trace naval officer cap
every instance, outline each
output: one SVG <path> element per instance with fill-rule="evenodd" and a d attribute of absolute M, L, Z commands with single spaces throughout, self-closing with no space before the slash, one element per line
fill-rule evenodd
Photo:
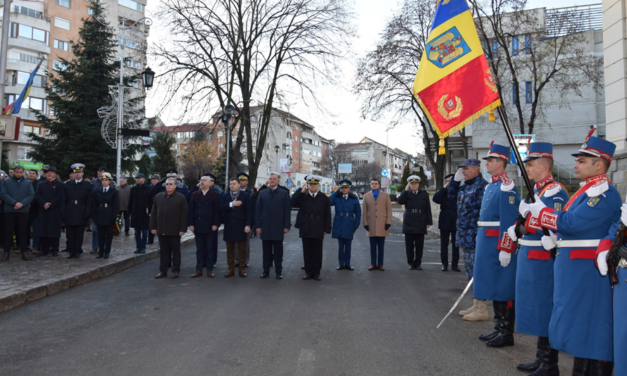
<path fill-rule="evenodd" d="M 176 177 L 178 175 L 177 171 L 172 169 L 173 170 L 170 170 L 166 171 L 166 177 Z"/>
<path fill-rule="evenodd" d="M 83 172 L 85 165 L 81 163 L 75 163 L 71 165 L 71 168 L 72 172 Z"/>
<path fill-rule="evenodd" d="M 616 148 L 615 144 L 611 142 L 601 138 L 592 136 L 597 126 L 593 126 L 589 132 L 580 149 L 577 153 L 572 154 L 572 156 L 577 157 L 581 156 L 590 157 L 597 157 L 605 160 L 611 162 Z"/>
<path fill-rule="evenodd" d="M 204 177 L 208 177 L 211 181 L 215 181 L 216 177 L 214 174 L 208 172 L 203 174 Z"/>
<path fill-rule="evenodd" d="M 321 177 L 316 175 L 310 174 L 305 177 L 305 181 L 309 184 L 319 184 L 319 183 L 322 179 Z"/>
<path fill-rule="evenodd" d="M 249 175 L 243 172 L 241 172 L 237 174 L 237 176 L 238 180 L 243 181 L 248 181 L 249 179 Z"/>
<path fill-rule="evenodd" d="M 415 175 L 412 175 L 408 177 L 407 181 L 410 183 L 417 182 L 418 184 L 421 180 L 419 176 Z"/>
<path fill-rule="evenodd" d="M 112 180 L 112 175 L 110 173 L 106 172 L 102 174 L 101 180 Z"/>
<path fill-rule="evenodd" d="M 347 179 L 344 179 L 339 182 L 340 187 L 350 187 L 352 186 L 352 182 L 351 181 Z"/>

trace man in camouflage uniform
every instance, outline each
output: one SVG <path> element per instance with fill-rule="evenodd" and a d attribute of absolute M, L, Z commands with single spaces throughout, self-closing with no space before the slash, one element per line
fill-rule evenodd
<path fill-rule="evenodd" d="M 473 278 L 474 259 L 475 253 L 477 229 L 477 224 L 479 217 L 483 195 L 488 182 L 481 176 L 480 169 L 481 162 L 476 159 L 466 159 L 456 173 L 448 188 L 448 197 L 457 200 L 457 224 L 456 245 L 461 248 L 463 253 L 465 270 L 468 280 Z M 459 312 L 460 316 L 464 316 L 473 312 L 478 308 L 478 303 L 476 299 L 473 299 L 473 307 Z M 460 183 L 464 181 L 463 185 Z"/>

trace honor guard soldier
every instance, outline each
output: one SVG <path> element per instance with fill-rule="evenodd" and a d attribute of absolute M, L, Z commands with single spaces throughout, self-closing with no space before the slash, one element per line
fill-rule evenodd
<path fill-rule="evenodd" d="M 329 196 L 330 206 L 335 206 L 335 215 L 333 220 L 332 233 L 332 237 L 338 239 L 338 259 L 339 265 L 336 270 L 355 270 L 351 265 L 351 247 L 354 234 L 360 225 L 361 217 L 361 209 L 358 197 L 350 191 L 352 184 L 351 180 L 344 179 L 339 182 L 340 189 L 339 189 Z"/>
<path fill-rule="evenodd" d="M 307 280 L 312 278 L 317 281 L 321 281 L 320 272 L 322 266 L 323 248 L 323 241 L 326 234 L 331 233 L 332 227 L 332 223 L 329 198 L 323 193 L 319 192 L 319 187 L 320 177 L 313 175 L 309 175 L 305 178 L 307 185 L 300 190 L 296 192 L 292 198 L 291 202 L 293 207 L 300 208 L 301 222 L 299 228 L 299 235 L 302 240 L 306 274 L 302 279 Z"/>
<path fill-rule="evenodd" d="M 491 183 L 487 186 L 483 197 L 479 216 L 474 271 L 474 285 L 473 290 L 475 298 L 481 300 L 493 300 L 495 331 L 479 337 L 490 347 L 499 347 L 510 346 L 514 344 L 515 309 L 514 305 L 515 295 L 516 260 L 514 253 L 516 243 L 508 236 L 507 229 L 517 221 L 519 198 L 517 190 L 513 181 L 509 179 L 505 170 L 510 156 L 510 148 L 492 142 L 487 157 L 483 158 L 486 162 L 487 171 L 491 174 Z"/>
<path fill-rule="evenodd" d="M 611 375 L 613 367 L 612 324 L 612 293 L 608 276 L 600 276 L 595 264 L 597 248 L 601 239 L 606 237 L 611 226 L 619 220 L 621 201 L 618 191 L 610 182 L 606 174 L 616 147 L 612 142 L 592 136 L 593 128 L 579 151 L 572 155 L 577 158 L 574 167 L 577 179 L 585 183 L 570 199 L 561 210 L 546 206 L 541 199 L 528 206 L 532 216 L 538 218 L 541 227 L 557 232 L 556 237 L 543 236 L 542 241 L 545 248 L 557 247 L 556 259 L 554 265 L 554 289 L 553 308 L 549 326 L 550 347 L 574 356 L 573 375 Z"/>
<path fill-rule="evenodd" d="M 516 331 L 538 337 L 536 356 L 535 360 L 527 364 L 519 364 L 516 369 L 527 372 L 533 372 L 533 376 L 546 375 L 559 375 L 558 362 L 558 351 L 551 348 L 548 336 L 548 330 L 553 304 L 553 264 L 554 258 L 551 253 L 543 248 L 541 240 L 543 233 L 535 218 L 527 215 L 524 223 L 517 231 L 525 236 L 519 239 L 516 235 L 516 225 L 512 225 L 507 231 L 511 239 L 518 242 L 519 248 L 517 259 L 516 284 Z M 562 184 L 556 182 L 552 174 L 553 166 L 552 143 L 535 142 L 530 144 L 528 153 L 525 161 L 527 173 L 530 179 L 534 180 L 534 192 L 546 206 L 560 211 L 569 199 L 568 192 Z M 527 204 L 522 201 L 520 207 L 525 208 Z"/>
<path fill-rule="evenodd" d="M 422 270 L 421 266 L 424 244 L 424 237 L 427 232 L 427 228 L 432 225 L 432 220 L 431 207 L 428 193 L 423 190 L 419 190 L 420 178 L 416 175 L 408 176 L 406 188 L 398 197 L 398 203 L 405 206 L 402 229 L 405 237 L 406 252 L 408 265 L 410 270 Z"/>
<path fill-rule="evenodd" d="M 613 288 L 613 331 L 615 370 L 627 370 L 627 357 L 625 357 L 624 350 L 627 345 L 627 327 L 621 320 L 617 319 L 623 316 L 627 310 L 627 249 L 624 242 L 627 238 L 623 234 L 623 242 L 617 251 L 617 257 L 618 265 L 616 271 L 618 282 Z M 601 241 L 597 249 L 597 265 L 602 276 L 607 275 L 609 267 L 617 267 L 608 265 L 607 258 L 609 251 L 618 233 L 619 226 L 627 224 L 627 204 L 623 204 L 621 210 L 621 217 L 620 222 L 616 223 L 610 230 L 609 234 L 605 239 Z"/>
<path fill-rule="evenodd" d="M 67 242 L 68 258 L 71 259 L 83 253 L 82 247 L 86 224 L 91 214 L 92 184 L 83 179 L 84 169 L 85 165 L 80 163 L 74 163 L 71 167 L 75 178 L 66 182 L 64 191 L 65 199 L 65 219 Z"/>

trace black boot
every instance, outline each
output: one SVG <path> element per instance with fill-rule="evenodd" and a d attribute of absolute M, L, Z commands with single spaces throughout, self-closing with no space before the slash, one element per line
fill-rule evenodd
<path fill-rule="evenodd" d="M 533 372 L 540 368 L 542 361 L 542 347 L 543 339 L 546 339 L 548 343 L 548 337 L 538 337 L 537 344 L 537 348 L 535 360 L 529 363 L 525 364 L 519 364 L 516 366 L 517 370 L 525 372 Z"/>
<path fill-rule="evenodd" d="M 575 357 L 574 359 L 572 376 L 590 376 L 590 359 L 581 358 Z"/>
<path fill-rule="evenodd" d="M 541 361 L 541 365 L 536 371 L 531 374 L 533 376 L 559 376 L 558 357 L 559 351 L 555 350 L 550 347 L 549 339 L 546 337 L 539 337 L 538 342 L 538 351 L 540 355 Z"/>
<path fill-rule="evenodd" d="M 4 262 L 9 261 L 10 257 L 10 251 L 3 253 L 1 259 L 0 257 L 0 262 Z"/>
<path fill-rule="evenodd" d="M 500 334 L 496 337 L 486 342 L 486 345 L 490 347 L 497 347 L 514 346 L 514 338 L 513 334 L 515 329 L 515 308 L 514 301 L 510 302 L 500 302 L 501 306 L 501 319 Z"/>
<path fill-rule="evenodd" d="M 500 304 L 503 302 L 493 301 L 494 315 L 494 329 L 491 333 L 479 336 L 479 339 L 483 341 L 487 341 L 492 339 L 496 337 L 500 334 L 501 318 L 502 305 Z"/>
<path fill-rule="evenodd" d="M 594 360 L 590 360 L 590 376 L 612 376 L 613 371 L 614 367 L 614 363 L 605 361 Z"/>

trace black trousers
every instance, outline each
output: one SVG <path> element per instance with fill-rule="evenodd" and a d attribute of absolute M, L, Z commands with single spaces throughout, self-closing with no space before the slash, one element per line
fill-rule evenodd
<path fill-rule="evenodd" d="M 456 246 L 456 231 L 444 230 L 440 230 L 441 250 L 441 261 L 443 266 L 448 266 L 448 254 L 449 238 L 452 245 L 452 259 L 451 266 L 454 268 L 458 267 L 459 255 L 459 247 Z"/>
<path fill-rule="evenodd" d="M 148 235 L 148 240 L 147 244 L 152 244 L 154 243 L 154 239 L 155 235 L 150 232 L 150 229 Z"/>
<path fill-rule="evenodd" d="M 39 252 L 43 255 L 47 255 L 48 253 L 57 254 L 58 254 L 59 250 L 59 238 L 44 237 L 40 237 L 40 239 Z"/>
<path fill-rule="evenodd" d="M 265 273 L 268 273 L 273 261 L 274 263 L 275 271 L 277 275 L 282 275 L 283 248 L 283 240 L 262 240 L 263 256 L 263 268 Z"/>
<path fill-rule="evenodd" d="M 18 246 L 23 253 L 28 251 L 27 239 L 28 237 L 28 213 L 6 212 L 4 214 L 4 248 L 5 252 L 10 252 L 13 245 L 13 232 L 17 233 L 17 238 Z"/>
<path fill-rule="evenodd" d="M 102 226 L 98 226 L 98 248 L 99 246 L 98 253 L 100 255 L 108 255 L 110 254 L 113 236 L 113 224 L 111 225 Z"/>
<path fill-rule="evenodd" d="M 81 254 L 83 253 L 82 246 L 84 237 L 85 229 L 85 225 L 66 225 L 67 249 L 70 255 Z"/>
<path fill-rule="evenodd" d="M 415 234 L 405 233 L 405 239 L 407 260 L 408 264 L 412 265 L 417 267 L 421 265 L 421 261 L 423 253 L 424 241 L 424 234 Z"/>
<path fill-rule="evenodd" d="M 309 238 L 302 238 L 304 260 L 305 264 L 305 271 L 307 275 L 314 276 L 319 275 L 322 266 L 323 254 L 323 239 Z"/>
<path fill-rule="evenodd" d="M 170 265 L 171 260 L 173 261 L 172 268 L 172 273 L 180 273 L 181 261 L 181 253 L 180 236 L 169 236 L 159 235 L 158 238 L 160 249 L 160 265 L 159 269 L 161 273 L 167 274 L 168 269 Z"/>

